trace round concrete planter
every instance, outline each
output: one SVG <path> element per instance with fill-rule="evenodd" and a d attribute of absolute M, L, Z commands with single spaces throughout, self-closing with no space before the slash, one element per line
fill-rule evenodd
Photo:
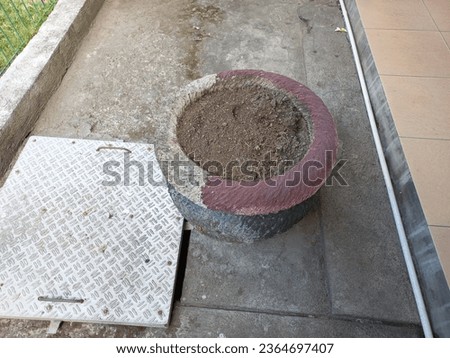
<path fill-rule="evenodd" d="M 269 237 L 287 230 L 304 216 L 313 204 L 314 195 L 325 182 L 335 163 L 338 140 L 334 122 L 324 103 L 309 89 L 296 81 L 277 74 L 254 70 L 233 70 L 207 76 L 193 82 L 179 92 L 179 101 L 167 119 L 167 140 L 164 146 L 158 150 L 158 158 L 165 174 L 171 196 L 182 214 L 198 230 L 212 237 L 228 241 L 251 242 Z M 275 176 L 265 181 L 242 182 L 211 176 L 188 158 L 179 145 L 176 134 L 177 119 L 189 103 L 198 99 L 219 81 L 226 81 L 240 76 L 245 86 L 252 85 L 263 86 L 272 90 L 279 91 L 290 99 L 303 115 L 308 125 L 311 137 L 311 143 L 305 155 L 292 167 L 281 175 Z M 173 171 L 174 166 L 181 169 Z"/>

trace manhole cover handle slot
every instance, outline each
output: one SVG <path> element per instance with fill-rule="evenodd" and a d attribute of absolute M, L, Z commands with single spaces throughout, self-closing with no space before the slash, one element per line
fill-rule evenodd
<path fill-rule="evenodd" d="M 84 303 L 84 299 L 72 299 L 74 298 L 69 299 L 58 297 L 54 297 L 40 296 L 39 298 L 38 296 L 38 301 L 48 302 L 61 303 Z"/>

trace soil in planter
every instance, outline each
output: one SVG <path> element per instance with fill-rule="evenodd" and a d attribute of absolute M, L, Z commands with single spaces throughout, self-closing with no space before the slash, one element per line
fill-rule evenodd
<path fill-rule="evenodd" d="M 177 138 L 183 150 L 189 158 L 211 174 L 234 180 L 251 180 L 266 179 L 283 173 L 289 169 L 305 155 L 311 142 L 306 120 L 290 98 L 258 85 L 254 86 L 227 87 L 213 88 L 207 93 L 186 107 L 177 124 Z"/>

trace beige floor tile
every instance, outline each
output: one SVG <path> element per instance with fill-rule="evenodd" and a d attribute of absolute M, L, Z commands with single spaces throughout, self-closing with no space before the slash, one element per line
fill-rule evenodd
<path fill-rule="evenodd" d="M 450 0 L 423 0 L 430 13 L 437 25 L 440 31 L 450 31 Z"/>
<path fill-rule="evenodd" d="M 450 284 L 450 227 L 430 227 L 430 229 L 438 254 L 442 266 L 448 283 Z"/>
<path fill-rule="evenodd" d="M 431 77 L 450 77 L 450 52 L 439 32 L 421 31 L 387 30 L 367 29 L 366 31 L 371 49 L 376 63 L 379 74 L 386 75 L 420 76 Z"/>
<path fill-rule="evenodd" d="M 442 32 L 442 36 L 443 36 L 446 42 L 448 47 L 450 48 L 450 32 Z"/>
<path fill-rule="evenodd" d="M 357 0 L 357 5 L 365 28 L 389 29 L 438 30 L 432 18 L 427 9 L 421 0 Z"/>
<path fill-rule="evenodd" d="M 405 77 L 395 76 L 381 76 L 382 82 L 397 129 L 400 136 L 436 139 L 450 139 L 450 78 Z"/>
<path fill-rule="evenodd" d="M 407 161 L 423 208 L 429 225 L 450 226 L 450 191 L 448 186 L 450 175 L 450 141 L 444 140 L 435 140 L 404 138 L 400 138 Z"/>

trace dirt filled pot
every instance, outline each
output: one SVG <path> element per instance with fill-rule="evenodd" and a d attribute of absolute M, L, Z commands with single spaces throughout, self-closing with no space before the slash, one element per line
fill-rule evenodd
<path fill-rule="evenodd" d="M 179 92 L 179 102 L 164 120 L 167 125 L 167 139 L 157 154 L 166 177 L 171 196 L 182 214 L 198 230 L 212 237 L 231 241 L 250 242 L 269 237 L 287 230 L 304 216 L 313 204 L 314 195 L 325 182 L 335 164 L 338 140 L 334 122 L 324 103 L 311 90 L 299 83 L 282 75 L 256 70 L 234 70 L 207 76 L 193 82 Z"/>

